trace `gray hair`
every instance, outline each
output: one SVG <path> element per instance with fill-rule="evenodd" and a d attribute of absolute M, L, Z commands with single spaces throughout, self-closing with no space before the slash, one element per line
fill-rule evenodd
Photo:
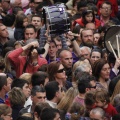
<path fill-rule="evenodd" d="M 102 117 L 101 118 L 107 117 L 105 116 L 105 112 L 102 108 L 96 107 L 98 108 L 94 108 L 89 112 L 94 114 L 98 114 Z"/>
<path fill-rule="evenodd" d="M 114 106 L 119 106 L 120 104 L 120 94 L 117 94 L 114 98 Z"/>
<path fill-rule="evenodd" d="M 84 49 L 87 49 L 91 54 L 91 50 L 90 47 L 84 46 L 80 48 L 80 51 Z"/>

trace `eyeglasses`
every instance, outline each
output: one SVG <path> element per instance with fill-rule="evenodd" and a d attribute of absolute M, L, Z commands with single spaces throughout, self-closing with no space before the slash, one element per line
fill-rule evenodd
<path fill-rule="evenodd" d="M 102 8 L 102 9 L 107 10 L 111 10 L 111 8 L 103 7 Z"/>
<path fill-rule="evenodd" d="M 91 87 L 89 88 L 93 88 L 96 89 L 96 85 Z"/>
<path fill-rule="evenodd" d="M 65 71 L 65 68 L 58 70 L 57 73 L 61 73 Z"/>

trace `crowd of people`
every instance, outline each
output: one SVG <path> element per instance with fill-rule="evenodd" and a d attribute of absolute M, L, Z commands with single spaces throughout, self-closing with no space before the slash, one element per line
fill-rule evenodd
<path fill-rule="evenodd" d="M 47 0 L 0 0 L 0 120 L 72 120 L 120 120 L 120 69 L 120 58 L 115 56 L 112 52 L 108 51 L 104 42 L 104 37 L 109 27 L 120 25 L 120 19 L 119 0 Z M 49 27 L 51 23 L 47 21 L 47 16 L 43 15 L 43 11 L 44 7 L 53 6 L 58 8 L 58 4 L 64 4 L 65 8 L 65 12 L 60 14 L 67 14 L 66 20 L 70 23 L 70 30 L 62 30 L 59 28 L 55 28 Z M 48 14 L 50 18 L 60 20 L 56 24 L 54 20 L 53 24 L 64 26 L 59 15 L 59 11 L 57 17 L 52 14 L 46 13 L 51 11 L 45 11 L 44 14 Z M 53 33 L 51 35 L 51 29 L 55 29 Z M 52 13 L 57 12 L 53 10 Z M 118 54 L 117 50 L 114 51 Z"/>

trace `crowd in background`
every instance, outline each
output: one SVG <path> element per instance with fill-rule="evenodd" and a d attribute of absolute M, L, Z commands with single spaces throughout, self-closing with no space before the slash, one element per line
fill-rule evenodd
<path fill-rule="evenodd" d="M 105 41 L 105 34 L 107 34 L 107 30 L 119 25 L 120 25 L 120 0 L 0 0 L 0 120 L 77 120 L 120 120 L 120 60 L 117 49 L 115 51 L 118 56 L 116 58 L 113 53 L 106 49 Z M 59 25 L 63 26 L 68 23 L 62 23 L 60 14 L 65 14 L 66 18 L 64 18 L 69 24 L 70 30 L 66 32 L 67 30 L 59 31 L 60 28 L 54 28 L 50 27 L 53 23 L 57 27 Z M 54 13 L 54 7 L 58 8 L 60 4 L 64 5 L 66 9 L 64 13 Z M 46 7 L 51 7 L 51 11 L 42 11 Z M 58 19 L 60 22 L 56 22 L 52 19 Z M 51 34 L 52 29 L 58 32 L 54 32 Z M 110 38 L 114 35 L 109 34 Z M 115 39 L 111 41 L 117 41 Z M 52 6 L 54 6 L 52 10 Z"/>

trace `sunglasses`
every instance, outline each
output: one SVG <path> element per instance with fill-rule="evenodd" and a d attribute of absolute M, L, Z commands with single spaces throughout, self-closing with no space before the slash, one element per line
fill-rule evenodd
<path fill-rule="evenodd" d="M 61 73 L 65 71 L 65 68 L 58 70 L 57 73 Z"/>
<path fill-rule="evenodd" d="M 92 87 L 89 88 L 92 88 L 96 89 L 96 85 Z"/>

